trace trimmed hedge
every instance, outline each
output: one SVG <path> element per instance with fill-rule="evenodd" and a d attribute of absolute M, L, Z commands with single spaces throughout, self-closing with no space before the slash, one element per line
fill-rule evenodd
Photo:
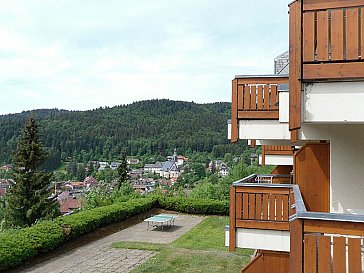
<path fill-rule="evenodd" d="M 149 210 L 154 207 L 186 213 L 201 214 L 229 215 L 229 202 L 216 200 L 202 199 L 197 199 L 178 197 L 169 197 L 154 195 L 111 205 L 83 211 L 63 217 L 59 217 L 51 221 L 43 221 L 31 227 L 15 230 L 10 230 L 0 234 L 0 271 L 19 265 L 41 253 L 51 250 L 60 245 L 65 241 L 72 238 L 76 238 L 83 234 L 90 232 L 100 227 L 113 223 L 119 222 L 132 216 L 140 214 Z"/>
<path fill-rule="evenodd" d="M 18 265 L 42 252 L 46 252 L 60 245 L 65 238 L 61 228 L 57 223 L 50 221 L 45 221 L 28 228 L 24 228 L 17 230 L 11 230 L 0 234 L 0 272 L 8 268 Z"/>
<path fill-rule="evenodd" d="M 103 226 L 123 220 L 131 216 L 150 210 L 155 202 L 151 199 L 143 198 L 144 199 L 131 200 L 122 203 L 79 212 L 71 215 L 57 218 L 52 221 L 46 221 L 33 225 L 32 227 L 15 230 L 10 230 L 4 233 L 0 233 L 0 271 L 19 265 L 41 253 L 51 250 L 60 245 L 67 239 L 74 238 Z"/>
<path fill-rule="evenodd" d="M 69 238 L 76 238 L 81 235 L 87 233 L 96 229 L 103 226 L 113 223 L 119 222 L 126 219 L 130 217 L 147 211 L 153 207 L 154 201 L 148 198 L 139 198 L 141 199 L 131 200 L 125 202 L 111 205 L 83 211 L 64 217 L 57 217 L 54 221 L 64 228 L 70 228 Z"/>
<path fill-rule="evenodd" d="M 164 209 L 193 214 L 218 215 L 229 215 L 229 201 L 224 201 L 208 199 L 198 199 L 179 197 L 169 197 L 159 196 L 155 199 L 157 203 L 156 205 Z"/>

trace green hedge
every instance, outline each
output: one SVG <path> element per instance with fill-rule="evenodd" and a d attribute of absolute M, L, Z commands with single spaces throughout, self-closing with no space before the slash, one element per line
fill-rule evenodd
<path fill-rule="evenodd" d="M 83 211 L 64 217 L 60 217 L 54 220 L 57 223 L 61 226 L 65 228 L 70 228 L 70 232 L 68 237 L 72 238 L 76 238 L 82 234 L 92 231 L 99 227 L 118 222 L 126 219 L 131 216 L 140 214 L 151 209 L 154 203 L 153 199 L 145 198 L 139 198 L 141 199 L 131 200 L 125 202 L 111 205 Z"/>
<path fill-rule="evenodd" d="M 70 215 L 57 218 L 52 221 L 47 221 L 41 222 L 29 228 L 8 231 L 0 234 L 0 271 L 19 265 L 41 253 L 51 250 L 60 245 L 65 241 L 71 238 L 76 238 L 81 235 L 89 232 L 106 225 L 124 220 L 132 216 L 140 214 L 147 211 L 153 207 L 157 207 L 186 213 L 199 214 L 205 214 L 228 215 L 229 209 L 229 203 L 225 201 L 202 199 L 197 199 L 178 197 L 168 197 L 157 195 L 141 198 L 111 205 L 83 211 Z"/>
<path fill-rule="evenodd" d="M 11 230 L 0 234 L 0 271 L 18 265 L 42 252 L 46 252 L 60 245 L 65 238 L 61 228 L 57 223 L 50 221 L 46 221 L 37 224 L 29 228 L 25 228 L 17 230 Z"/>
<path fill-rule="evenodd" d="M 155 199 L 157 203 L 156 205 L 164 209 L 193 214 L 216 215 L 229 215 L 229 201 L 224 201 L 208 199 L 198 199 L 179 197 L 169 197 L 157 196 Z"/>
<path fill-rule="evenodd" d="M 46 252 L 60 245 L 66 240 L 70 238 L 75 238 L 81 235 L 94 230 L 99 227 L 103 226 L 123 220 L 131 216 L 136 215 L 151 209 L 155 201 L 149 198 L 142 198 L 135 200 L 130 200 L 126 202 L 84 211 L 63 217 L 59 217 L 51 221 L 47 221 L 41 222 L 31 227 L 8 231 L 0 234 L 0 271 L 16 266 L 32 258 L 41 253 Z"/>

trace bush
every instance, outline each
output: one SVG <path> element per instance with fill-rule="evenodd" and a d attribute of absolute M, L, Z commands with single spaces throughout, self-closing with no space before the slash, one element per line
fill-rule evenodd
<path fill-rule="evenodd" d="M 139 214 L 151 209 L 155 201 L 149 198 L 142 198 L 135 200 L 130 200 L 126 202 L 84 211 L 67 216 L 57 218 L 52 221 L 46 221 L 38 223 L 29 228 L 25 228 L 14 230 L 9 230 L 0 234 L 0 271 L 19 265 L 41 253 L 43 253 L 53 249 L 69 238 L 75 238 L 83 234 L 94 230 L 99 227 L 123 220 L 131 216 Z"/>
<path fill-rule="evenodd" d="M 168 197 L 160 195 L 154 195 L 146 197 L 115 204 L 82 211 L 71 215 L 56 218 L 52 221 L 44 221 L 36 224 L 29 228 L 8 231 L 0 234 L 0 271 L 19 265 L 39 254 L 53 249 L 61 244 L 67 239 L 74 238 L 103 226 L 124 220 L 132 216 L 140 214 L 147 211 L 153 207 L 157 207 L 186 213 L 201 214 L 206 214 L 227 215 L 229 211 L 229 202 L 216 200 L 186 198 L 182 197 Z"/>
<path fill-rule="evenodd" d="M 179 197 L 171 197 L 157 196 L 154 197 L 156 201 L 158 206 L 165 209 L 170 210 L 187 213 L 196 214 L 221 215 L 229 215 L 229 201 L 225 201 L 206 199 L 199 199 Z"/>
<path fill-rule="evenodd" d="M 65 237 L 60 226 L 56 223 L 51 221 L 43 221 L 31 227 L 15 230 L 10 230 L 0 234 L 0 271 L 4 270 L 10 267 L 16 266 L 40 253 L 49 251 L 49 250 L 53 249 L 59 245 L 64 241 Z"/>
<path fill-rule="evenodd" d="M 60 217 L 54 220 L 57 223 L 61 226 L 65 228 L 70 228 L 70 232 L 68 237 L 72 238 L 76 238 L 82 234 L 89 232 L 98 228 L 106 225 L 124 220 L 129 217 L 135 215 L 142 213 L 152 208 L 154 200 L 147 198 L 141 198 L 136 200 L 130 200 L 126 202 L 101 207 L 89 210 L 82 211 L 65 217 Z"/>

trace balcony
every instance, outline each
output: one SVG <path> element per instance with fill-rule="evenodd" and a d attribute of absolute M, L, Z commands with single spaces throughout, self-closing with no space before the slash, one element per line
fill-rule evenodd
<path fill-rule="evenodd" d="M 240 135 L 240 138 L 244 138 L 240 132 L 239 123 L 241 121 L 246 121 L 259 120 L 263 121 L 270 120 L 274 121 L 278 123 L 280 113 L 279 112 L 279 106 L 280 100 L 278 84 L 288 84 L 288 77 L 285 75 L 272 75 L 270 76 L 236 76 L 232 83 L 232 107 L 231 130 L 231 138 L 232 142 L 236 142 Z"/>
<path fill-rule="evenodd" d="M 363 101 L 364 97 L 363 87 L 364 71 L 364 21 L 363 10 L 364 2 L 360 0 L 349 1 L 345 0 L 330 1 L 318 0 L 298 0 L 290 4 L 290 124 L 290 130 L 295 130 L 301 128 L 301 122 L 339 123 L 363 122 L 363 112 L 359 102 Z"/>
<path fill-rule="evenodd" d="M 294 185 L 246 183 L 247 179 L 243 179 L 244 184 L 239 181 L 233 184 L 230 191 L 230 222 L 228 235 L 229 248 L 232 252 L 237 247 L 247 247 L 269 251 L 289 252 L 289 258 L 285 267 L 289 267 L 289 273 L 318 272 L 362 272 L 363 266 L 363 259 L 364 215 L 313 212 L 307 211 L 298 186 Z M 255 263 L 248 265 L 252 268 Z M 270 272 L 269 268 L 265 271 Z"/>
<path fill-rule="evenodd" d="M 262 145 L 262 153 L 259 157 L 259 162 L 262 166 L 269 165 L 293 165 L 293 161 L 294 149 L 292 149 L 292 146 L 288 146 L 268 145 Z"/>

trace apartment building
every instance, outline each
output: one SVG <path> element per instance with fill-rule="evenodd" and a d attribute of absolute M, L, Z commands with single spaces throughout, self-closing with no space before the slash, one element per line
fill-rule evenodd
<path fill-rule="evenodd" d="M 261 163 L 276 165 L 274 172 L 276 179 L 265 183 L 250 183 L 259 181 L 259 176 L 253 175 L 235 182 L 230 189 L 230 224 L 226 231 L 226 242 L 232 252 L 238 247 L 258 249 L 257 255 L 240 272 L 291 272 L 363 272 L 364 199 L 364 64 L 362 57 L 364 53 L 364 0 L 337 0 L 333 1 L 311 0 L 297 0 L 289 4 L 289 75 L 236 76 L 232 82 L 232 114 L 229 132 L 232 141 L 249 140 L 251 145 L 262 145 Z M 291 174 L 289 181 L 282 179 Z"/>

